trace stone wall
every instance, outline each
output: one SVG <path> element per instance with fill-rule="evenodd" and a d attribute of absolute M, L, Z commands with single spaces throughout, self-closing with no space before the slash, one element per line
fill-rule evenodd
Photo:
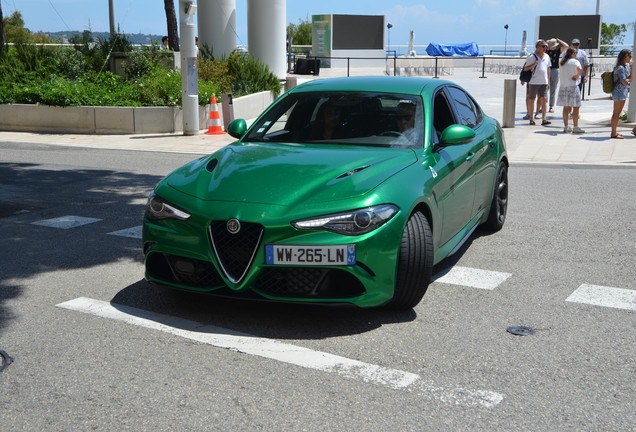
<path fill-rule="evenodd" d="M 183 131 L 182 109 L 175 107 L 94 107 L 90 106 L 68 107 L 59 107 L 23 104 L 0 105 L 0 130 L 5 131 L 81 134 L 130 134 L 175 133 Z M 268 91 L 233 99 L 234 117 L 248 119 L 258 117 L 265 108 L 273 102 L 274 98 L 271 92 Z M 207 130 L 210 117 L 210 105 L 199 107 L 199 129 Z M 221 104 L 218 104 L 218 110 L 223 124 Z"/>

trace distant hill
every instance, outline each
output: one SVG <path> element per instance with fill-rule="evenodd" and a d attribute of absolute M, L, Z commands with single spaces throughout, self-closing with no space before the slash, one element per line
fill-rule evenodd
<path fill-rule="evenodd" d="M 127 40 L 133 44 L 141 44 L 148 45 L 152 43 L 152 40 L 155 40 L 160 43 L 161 39 L 164 35 L 156 35 L 136 34 L 124 33 Z M 64 42 L 68 42 L 69 38 L 76 34 L 82 34 L 82 31 L 77 30 L 75 31 L 67 31 L 49 32 L 45 32 L 50 38 L 54 39 L 57 37 L 61 37 Z M 93 38 L 97 40 L 99 38 L 107 39 L 111 36 L 109 32 L 92 32 Z"/>

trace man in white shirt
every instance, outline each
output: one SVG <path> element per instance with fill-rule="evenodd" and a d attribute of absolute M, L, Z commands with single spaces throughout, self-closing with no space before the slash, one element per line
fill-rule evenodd
<path fill-rule="evenodd" d="M 546 52 L 548 45 L 544 40 L 540 39 L 535 44 L 535 52 L 528 56 L 523 69 L 525 71 L 533 70 L 533 74 L 531 79 L 528 84 L 529 93 L 526 101 L 528 112 L 532 114 L 534 106 L 534 100 L 539 97 L 538 106 L 542 113 L 542 125 L 546 126 L 552 123 L 546 119 L 547 96 L 550 85 L 551 61 Z M 535 125 L 532 115 L 529 124 Z"/>

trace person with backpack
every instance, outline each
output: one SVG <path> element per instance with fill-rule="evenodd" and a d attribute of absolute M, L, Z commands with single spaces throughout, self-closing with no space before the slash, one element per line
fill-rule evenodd
<path fill-rule="evenodd" d="M 546 53 L 548 45 L 544 40 L 540 39 L 535 44 L 536 51 L 528 56 L 524 65 L 523 72 L 532 71 L 532 76 L 528 84 L 529 94 L 526 102 L 528 113 L 533 113 L 535 99 L 538 97 L 537 112 L 541 108 L 542 116 L 542 125 L 546 126 L 552 123 L 546 119 L 546 113 L 547 97 L 550 84 L 549 80 L 550 72 L 551 62 Z M 529 123 L 531 125 L 536 125 L 531 116 Z"/>
<path fill-rule="evenodd" d="M 634 64 L 631 51 L 627 49 L 623 49 L 618 55 L 616 65 L 613 72 L 614 90 L 612 91 L 613 109 L 613 113 L 611 119 L 611 133 L 610 138 L 623 139 L 625 138 L 617 132 L 618 122 L 629 93 L 630 82 L 633 80 L 633 68 Z M 630 132 L 636 137 L 636 127 Z"/>
<path fill-rule="evenodd" d="M 557 105 L 563 107 L 563 115 L 564 128 L 563 132 L 584 133 L 585 131 L 578 126 L 579 114 L 581 103 L 581 96 L 578 87 L 583 71 L 582 65 L 576 58 L 576 50 L 573 48 L 568 48 L 564 56 L 560 61 L 560 67 L 562 72 L 561 83 L 558 94 Z M 572 120 L 574 128 L 569 127 L 569 114 L 573 110 Z"/>

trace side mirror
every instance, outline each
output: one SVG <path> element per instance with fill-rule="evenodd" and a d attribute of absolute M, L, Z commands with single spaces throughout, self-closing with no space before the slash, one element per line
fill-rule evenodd
<path fill-rule="evenodd" d="M 440 143 L 437 147 L 442 147 L 450 145 L 462 144 L 467 143 L 471 141 L 475 138 L 476 134 L 472 129 L 466 126 L 456 124 L 448 127 L 442 132 L 440 139 Z"/>
<path fill-rule="evenodd" d="M 238 139 L 242 138 L 245 134 L 247 130 L 247 125 L 244 119 L 236 119 L 228 124 L 227 130 L 228 134 L 233 137 Z"/>

